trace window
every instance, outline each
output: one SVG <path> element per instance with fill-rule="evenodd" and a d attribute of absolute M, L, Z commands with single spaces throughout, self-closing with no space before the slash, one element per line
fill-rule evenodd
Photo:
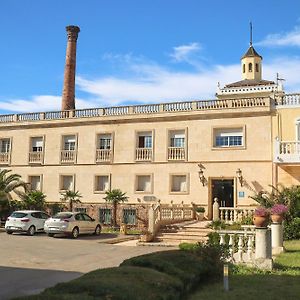
<path fill-rule="evenodd" d="M 0 139 L 0 149 L 1 153 L 9 153 L 10 151 L 10 139 L 8 138 L 3 138 L 5 139 Z"/>
<path fill-rule="evenodd" d="M 87 208 L 80 207 L 76 207 L 75 210 L 75 212 L 87 213 Z"/>
<path fill-rule="evenodd" d="M 72 175 L 62 175 L 60 179 L 60 190 L 70 190 L 74 191 L 74 176 Z"/>
<path fill-rule="evenodd" d="M 100 208 L 99 211 L 99 219 L 100 223 L 105 224 L 111 224 L 112 218 L 112 210 L 110 209 L 104 208 Z"/>
<path fill-rule="evenodd" d="M 136 209 L 123 209 L 123 223 L 130 225 L 135 225 L 136 223 Z"/>
<path fill-rule="evenodd" d="M 249 68 L 249 72 L 252 72 L 252 63 L 249 63 L 248 68 Z"/>
<path fill-rule="evenodd" d="M 138 133 L 138 139 L 137 143 L 138 143 L 137 147 L 140 148 L 152 148 L 152 132 L 145 132 L 143 133 Z"/>
<path fill-rule="evenodd" d="M 245 73 L 245 68 L 246 70 L 245 65 L 245 64 L 243 64 L 243 73 Z"/>
<path fill-rule="evenodd" d="M 243 128 L 229 128 L 227 129 L 215 129 L 214 134 L 214 147 L 239 147 L 243 146 L 244 142 L 243 141 Z"/>
<path fill-rule="evenodd" d="M 43 176 L 38 175 L 34 175 L 36 176 L 29 176 L 29 182 L 31 191 L 32 190 L 41 191 L 41 177 Z"/>
<path fill-rule="evenodd" d="M 35 137 L 31 138 L 31 152 L 42 152 L 43 150 L 43 137 Z"/>
<path fill-rule="evenodd" d="M 180 193 L 186 193 L 188 192 L 188 188 L 187 175 L 171 175 L 171 192 Z"/>
<path fill-rule="evenodd" d="M 185 146 L 185 132 L 183 131 L 171 131 L 170 134 L 170 147 L 177 147 L 184 148 Z"/>
<path fill-rule="evenodd" d="M 110 176 L 108 175 L 98 175 L 96 176 L 95 177 L 95 192 L 104 192 L 110 190 Z"/>
<path fill-rule="evenodd" d="M 259 66 L 257 62 L 255 65 L 255 68 L 256 72 L 259 72 Z"/>
<path fill-rule="evenodd" d="M 63 150 L 72 151 L 74 151 L 76 147 L 76 136 L 74 135 L 70 135 L 68 136 L 64 136 L 63 139 Z"/>
<path fill-rule="evenodd" d="M 111 134 L 102 134 L 104 135 L 99 135 L 98 138 L 98 149 L 102 149 L 107 150 L 111 149 Z"/>
<path fill-rule="evenodd" d="M 152 191 L 152 184 L 151 175 L 137 175 L 136 178 L 136 192 L 146 192 L 151 193 Z"/>

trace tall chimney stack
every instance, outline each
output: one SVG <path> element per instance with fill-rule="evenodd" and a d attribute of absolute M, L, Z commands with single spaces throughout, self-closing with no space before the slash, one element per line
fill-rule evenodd
<path fill-rule="evenodd" d="M 68 42 L 67 40 L 66 60 L 64 78 L 64 82 L 62 100 L 62 110 L 71 110 L 75 109 L 75 80 L 76 58 L 76 47 L 78 35 L 80 31 L 80 27 L 71 25 L 66 27 Z"/>

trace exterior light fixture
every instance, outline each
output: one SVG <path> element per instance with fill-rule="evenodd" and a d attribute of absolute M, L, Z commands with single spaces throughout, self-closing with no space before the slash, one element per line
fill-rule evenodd
<path fill-rule="evenodd" d="M 204 171 L 203 170 L 205 169 L 203 165 L 200 163 L 198 165 L 199 169 L 198 173 L 200 181 L 201 182 L 203 186 L 205 186 L 207 181 L 204 175 Z"/>
<path fill-rule="evenodd" d="M 243 186 L 244 180 L 241 169 L 239 167 L 236 172 L 236 175 L 240 183 L 241 187 Z"/>

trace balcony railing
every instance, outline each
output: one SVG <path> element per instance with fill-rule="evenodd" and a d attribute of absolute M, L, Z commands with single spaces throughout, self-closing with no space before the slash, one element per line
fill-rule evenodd
<path fill-rule="evenodd" d="M 168 147 L 168 160 L 185 160 L 185 148 L 183 147 Z"/>
<path fill-rule="evenodd" d="M 43 161 L 43 151 L 40 151 L 36 152 L 29 152 L 29 163 L 42 163 Z"/>
<path fill-rule="evenodd" d="M 10 160 L 10 152 L 4 152 L 0 153 L 0 164 L 8 164 Z"/>
<path fill-rule="evenodd" d="M 76 151 L 74 150 L 62 150 L 61 153 L 61 163 L 75 163 L 76 161 Z"/>
<path fill-rule="evenodd" d="M 151 161 L 152 159 L 152 148 L 136 148 L 136 161 Z"/>
<path fill-rule="evenodd" d="M 112 158 L 112 154 L 111 149 L 97 149 L 96 152 L 96 161 L 97 163 L 104 162 L 110 162 Z"/>
<path fill-rule="evenodd" d="M 282 141 L 276 140 L 275 145 L 274 161 L 281 163 L 286 162 L 300 162 L 300 141 Z"/>

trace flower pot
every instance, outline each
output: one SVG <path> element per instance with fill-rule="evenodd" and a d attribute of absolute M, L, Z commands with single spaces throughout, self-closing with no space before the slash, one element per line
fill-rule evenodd
<path fill-rule="evenodd" d="M 140 241 L 143 242 L 149 242 L 153 241 L 153 235 L 150 233 L 147 233 L 140 235 Z"/>
<path fill-rule="evenodd" d="M 255 216 L 254 214 L 253 219 L 253 223 L 256 227 L 260 228 L 264 228 L 267 227 L 269 219 L 267 216 Z"/>
<path fill-rule="evenodd" d="M 271 217 L 272 222 L 275 223 L 282 223 L 283 219 L 283 215 L 279 214 L 272 214 Z"/>
<path fill-rule="evenodd" d="M 198 221 L 202 221 L 204 218 L 204 213 L 198 212 L 196 212 L 197 219 Z"/>

